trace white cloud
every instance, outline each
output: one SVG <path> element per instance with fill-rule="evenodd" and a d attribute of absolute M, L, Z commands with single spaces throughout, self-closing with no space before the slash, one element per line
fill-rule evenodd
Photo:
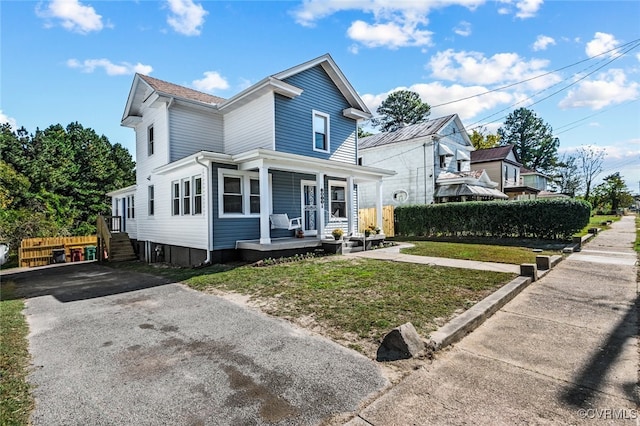
<path fill-rule="evenodd" d="M 194 3 L 193 0 L 167 0 L 167 3 L 171 12 L 167 19 L 168 24 L 178 33 L 189 36 L 199 35 L 201 32 L 201 28 L 204 23 L 204 18 L 208 13 L 201 4 Z"/>
<path fill-rule="evenodd" d="M 228 83 L 218 72 L 208 71 L 204 73 L 204 78 L 192 82 L 193 87 L 198 90 L 211 93 L 217 90 L 224 90 L 230 87 Z"/>
<path fill-rule="evenodd" d="M 1 109 L 0 111 L 0 124 L 9 123 L 10 127 L 11 125 L 12 130 L 16 130 L 17 126 L 17 121 L 15 118 L 7 116 Z"/>
<path fill-rule="evenodd" d="M 352 22 L 347 32 L 349 37 L 367 47 L 383 47 L 396 48 L 406 46 L 429 46 L 431 42 L 431 32 L 425 29 L 428 22 L 428 15 L 431 10 L 454 5 L 460 5 L 473 9 L 487 0 L 447 0 L 429 1 L 357 0 L 305 0 L 300 7 L 292 11 L 293 16 L 298 24 L 305 26 L 314 26 L 317 21 L 333 14 L 344 11 L 358 11 L 374 15 L 371 21 L 358 19 Z M 357 48 L 352 46 L 349 50 L 357 52 Z"/>
<path fill-rule="evenodd" d="M 490 90 L 482 86 L 464 86 L 457 84 L 446 86 L 439 82 L 418 83 L 408 87 L 398 87 L 384 93 L 376 94 L 365 94 L 361 96 L 365 103 L 374 114 L 378 107 L 387 97 L 391 93 L 398 90 L 410 90 L 418 93 L 423 101 L 433 106 L 484 93 Z M 498 106 L 511 103 L 514 99 L 513 95 L 503 92 L 493 92 L 485 95 L 433 108 L 430 116 L 434 118 L 456 113 L 463 121 L 472 119 L 482 113 Z"/>
<path fill-rule="evenodd" d="M 82 5 L 78 0 L 54 0 L 46 4 L 48 6 L 42 10 L 40 3 L 36 9 L 36 14 L 40 17 L 48 21 L 46 26 L 51 26 L 55 25 L 51 21 L 59 20 L 61 25 L 67 30 L 83 34 L 86 34 L 93 31 L 99 31 L 103 29 L 102 16 L 96 13 L 94 7 Z"/>
<path fill-rule="evenodd" d="M 472 32 L 471 29 L 471 24 L 466 21 L 462 21 L 454 28 L 454 32 L 459 35 L 465 37 L 470 36 Z"/>
<path fill-rule="evenodd" d="M 401 26 L 394 22 L 370 24 L 360 20 L 353 22 L 347 33 L 350 38 L 362 44 L 367 47 L 387 47 L 393 49 L 406 46 L 421 46 L 431 44 L 431 32 L 423 30 L 419 30 L 415 24 L 408 24 Z"/>
<path fill-rule="evenodd" d="M 585 52 L 589 57 L 593 57 L 616 48 L 619 44 L 619 40 L 618 42 L 613 35 L 606 33 L 596 32 L 593 40 L 592 40 L 586 44 Z"/>
<path fill-rule="evenodd" d="M 87 59 L 81 62 L 76 59 L 69 59 L 67 62 L 67 66 L 71 68 L 78 69 L 86 73 L 91 73 L 100 68 L 104 69 L 107 75 L 113 76 L 120 75 L 130 75 L 136 73 L 148 75 L 154 70 L 150 65 L 145 65 L 140 63 L 132 64 L 126 62 L 122 62 L 119 64 L 115 64 L 107 59 L 103 58 L 101 59 Z"/>
<path fill-rule="evenodd" d="M 534 43 L 532 47 L 534 51 L 546 50 L 548 46 L 556 44 L 555 40 L 551 37 L 543 35 L 539 35 Z"/>
<path fill-rule="evenodd" d="M 497 13 L 504 15 L 511 14 L 513 10 L 512 6 L 515 6 L 516 11 L 515 14 L 516 17 L 523 19 L 531 18 L 535 16 L 542 5 L 544 0 L 519 0 L 515 1 L 511 0 L 497 0 L 501 3 L 506 5 L 499 8 Z"/>
<path fill-rule="evenodd" d="M 455 51 L 451 49 L 433 54 L 426 68 L 431 70 L 433 77 L 445 80 L 484 85 L 499 83 L 503 84 L 525 80 L 546 73 L 545 68 L 548 64 L 548 60 L 532 59 L 527 61 L 516 53 L 498 53 L 490 57 L 486 57 L 480 52 Z M 544 77 L 527 82 L 525 86 L 534 89 L 542 89 L 555 82 L 559 81 L 560 77 L 551 74 Z"/>
<path fill-rule="evenodd" d="M 640 96 L 640 83 L 634 81 L 628 82 L 624 71 L 620 69 L 613 69 L 603 73 L 599 74 L 596 79 L 583 81 L 578 84 L 577 88 L 571 89 L 568 93 L 566 97 L 559 102 L 558 106 L 563 109 L 586 107 L 595 110 L 601 109 L 609 105 L 616 104 L 636 99 Z"/>

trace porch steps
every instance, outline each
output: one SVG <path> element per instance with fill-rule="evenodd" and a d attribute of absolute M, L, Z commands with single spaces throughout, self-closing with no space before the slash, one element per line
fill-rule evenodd
<path fill-rule="evenodd" d="M 127 233 L 113 233 L 111 239 L 110 247 L 110 251 L 108 260 L 112 262 L 128 261 L 133 260 L 137 260 L 137 257 L 135 253 L 129 237 Z"/>
<path fill-rule="evenodd" d="M 354 253 L 355 252 L 363 251 L 363 246 L 357 246 L 357 243 L 353 241 L 348 240 L 344 240 L 342 248 L 342 254 Z"/>

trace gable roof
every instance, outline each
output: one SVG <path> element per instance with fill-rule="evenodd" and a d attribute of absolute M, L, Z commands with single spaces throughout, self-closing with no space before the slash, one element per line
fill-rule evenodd
<path fill-rule="evenodd" d="M 381 146 L 400 142 L 418 138 L 437 134 L 447 123 L 455 118 L 456 114 L 450 115 L 403 127 L 391 132 L 384 132 L 365 137 L 358 141 L 358 148 L 363 149 Z"/>
<path fill-rule="evenodd" d="M 174 97 L 212 104 L 218 104 L 224 101 L 226 99 L 189 88 L 141 74 L 137 74 L 140 78 L 148 84 L 152 89 L 160 94 L 168 95 Z"/>
<path fill-rule="evenodd" d="M 515 146 L 512 144 L 507 144 L 507 145 L 484 149 L 479 149 L 471 152 L 471 163 L 478 163 L 494 161 L 505 161 L 512 151 L 515 158 L 518 163 L 520 162 L 519 158 L 515 150 Z"/>

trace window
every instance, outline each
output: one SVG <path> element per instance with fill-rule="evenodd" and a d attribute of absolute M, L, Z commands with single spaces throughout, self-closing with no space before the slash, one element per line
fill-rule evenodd
<path fill-rule="evenodd" d="M 261 211 L 260 184 L 258 173 L 219 168 L 218 171 L 218 213 L 220 217 L 255 217 L 259 215 Z M 271 180 L 271 175 L 269 175 L 269 183 Z"/>
<path fill-rule="evenodd" d="M 250 213 L 255 214 L 260 214 L 260 194 L 259 179 L 250 179 Z"/>
<path fill-rule="evenodd" d="M 179 215 L 180 213 L 180 183 L 176 181 L 172 183 L 172 215 Z"/>
<path fill-rule="evenodd" d="M 319 112 L 313 111 L 313 151 L 329 152 L 329 129 L 330 125 L 329 120 L 329 115 Z"/>
<path fill-rule="evenodd" d="M 462 167 L 463 163 L 462 160 L 457 160 L 457 170 L 458 172 L 462 171 Z"/>
<path fill-rule="evenodd" d="M 183 183 L 182 201 L 183 199 L 182 208 L 182 214 L 186 215 L 190 215 L 191 199 L 191 193 L 190 189 L 191 189 L 190 185 L 191 183 L 189 179 L 185 180 L 183 180 L 182 185 Z"/>
<path fill-rule="evenodd" d="M 347 215 L 346 208 L 346 182 L 335 182 L 329 181 L 330 191 L 330 205 L 329 205 L 331 217 L 333 219 L 346 219 Z"/>
<path fill-rule="evenodd" d="M 446 168 L 447 165 L 446 160 L 446 155 L 441 155 L 439 156 L 440 164 L 440 168 Z"/>
<path fill-rule="evenodd" d="M 135 200 L 134 195 L 130 195 L 132 196 L 127 196 L 127 218 L 131 219 L 135 218 Z"/>
<path fill-rule="evenodd" d="M 196 177 L 193 182 L 194 201 L 193 206 L 193 214 L 202 214 L 202 178 Z"/>
<path fill-rule="evenodd" d="M 242 177 L 224 176 L 223 211 L 225 214 L 230 213 L 243 213 L 243 200 L 242 191 L 243 181 Z"/>
<path fill-rule="evenodd" d="M 153 217 L 154 213 L 154 186 L 152 186 L 154 185 L 148 186 L 148 215 Z"/>
<path fill-rule="evenodd" d="M 147 132 L 148 152 L 148 156 L 150 156 L 154 154 L 154 129 L 153 125 L 152 125 L 148 127 Z"/>
<path fill-rule="evenodd" d="M 508 182 L 509 176 L 508 170 L 509 172 L 508 166 L 505 165 L 504 168 L 504 180 Z"/>

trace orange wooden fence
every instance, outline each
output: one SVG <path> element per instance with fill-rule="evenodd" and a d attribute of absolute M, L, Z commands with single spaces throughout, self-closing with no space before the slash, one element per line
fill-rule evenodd
<path fill-rule="evenodd" d="M 73 248 L 81 248 L 83 253 L 86 246 L 97 246 L 97 235 L 89 236 L 54 237 L 38 238 L 31 238 L 22 240 L 19 250 L 19 266 L 24 267 L 43 266 L 53 263 L 53 249 L 65 249 L 65 257 L 67 262 L 71 261 L 71 252 Z"/>
<path fill-rule="evenodd" d="M 383 207 L 382 217 L 383 219 L 383 233 L 388 237 L 392 237 L 395 235 L 394 230 L 394 206 L 388 205 Z M 370 225 L 376 225 L 376 208 L 368 208 L 366 209 L 359 209 L 358 215 L 359 219 L 359 226 L 362 231 Z"/>

